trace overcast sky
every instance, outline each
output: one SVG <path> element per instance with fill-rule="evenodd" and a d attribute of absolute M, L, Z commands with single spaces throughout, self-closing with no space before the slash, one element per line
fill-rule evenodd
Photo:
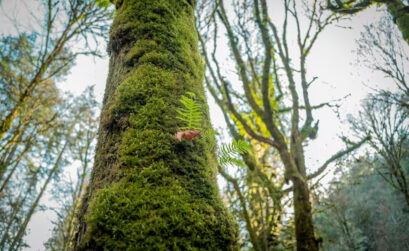
<path fill-rule="evenodd" d="M 371 8 L 350 19 L 351 30 L 332 26 L 323 32 L 310 56 L 307 70 L 311 75 L 319 77 L 317 84 L 310 90 L 311 102 L 315 104 L 343 97 L 350 94 L 349 98 L 344 103 L 339 112 L 345 115 L 357 111 L 360 106 L 360 101 L 370 90 L 365 84 L 373 87 L 392 88 L 391 82 L 386 82 L 380 75 L 374 75 L 363 67 L 359 67 L 355 63 L 357 57 L 354 51 L 356 47 L 355 40 L 359 38 L 363 25 L 373 22 L 384 14 L 375 8 Z M 329 157 L 344 146 L 338 138 L 341 133 L 347 133 L 347 126 L 341 123 L 331 109 L 325 109 L 315 113 L 315 117 L 320 120 L 320 125 L 317 140 L 313 141 L 306 151 L 306 159 L 309 167 L 318 167 Z M 96 95 L 101 102 L 104 91 L 108 68 L 108 58 L 79 57 L 66 80 L 57 84 L 61 89 L 79 95 L 88 85 L 95 85 Z M 30 233 L 25 239 L 31 247 L 24 250 L 44 250 L 43 244 L 49 237 L 52 226 L 51 221 L 54 216 L 49 210 L 35 214 L 29 225 Z M 26 20 L 30 16 L 20 7 L 24 5 L 33 9 L 37 8 L 34 0 L 3 0 L 0 16 L 0 34 L 5 35 L 15 32 L 9 19 L 5 17 L 4 12 L 10 17 L 16 17 L 18 21 Z M 225 126 L 221 113 L 211 98 L 209 98 L 210 112 L 213 125 L 216 129 Z M 46 196 L 40 203 L 48 204 Z M 225 48 L 226 56 L 229 56 L 228 48 Z"/>

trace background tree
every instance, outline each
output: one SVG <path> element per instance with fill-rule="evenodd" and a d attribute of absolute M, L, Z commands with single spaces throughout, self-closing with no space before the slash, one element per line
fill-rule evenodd
<path fill-rule="evenodd" d="M 7 177 L 3 177 L 8 168 L 12 168 L 12 164 L 24 156 L 24 154 L 16 155 L 19 151 L 20 142 L 24 142 L 24 134 L 29 132 L 28 127 L 32 124 L 38 129 L 47 124 L 52 122 L 55 117 L 52 116 L 40 123 L 30 123 L 43 115 L 48 116 L 47 109 L 51 109 L 52 102 L 58 103 L 57 98 L 57 90 L 54 85 L 54 81 L 62 78 L 68 71 L 77 56 L 82 55 L 99 55 L 98 48 L 92 45 L 98 42 L 97 37 L 105 37 L 106 25 L 112 13 L 97 5 L 92 1 L 54 1 L 50 0 L 41 2 L 45 10 L 44 27 L 40 22 L 41 31 L 33 30 L 30 35 L 23 32 L 16 36 L 9 36 L 3 37 L 0 49 L 0 107 L 1 111 L 0 122 L 0 146 L 3 154 L 0 161 L 0 176 L 4 181 L 0 191 L 3 189 L 15 171 L 10 171 Z M 75 51 L 68 50 L 76 42 Z M 30 143 L 22 153 L 27 152 L 32 144 Z M 52 95 L 48 99 L 43 96 L 48 94 Z M 18 27 L 23 24 L 14 24 Z M 82 41 L 83 47 L 79 46 Z"/>
<path fill-rule="evenodd" d="M 317 195 L 318 209 L 321 213 L 316 215 L 315 220 L 319 231 L 323 236 L 325 249 L 332 250 L 403 250 L 408 248 L 407 230 L 401 228 L 409 218 L 407 202 L 408 179 L 407 122 L 406 98 L 408 94 L 407 81 L 407 45 L 401 38 L 399 32 L 388 17 L 383 19 L 366 27 L 358 42 L 358 62 L 363 64 L 375 73 L 386 77 L 382 81 L 384 87 L 389 83 L 394 83 L 387 88 L 382 89 L 371 83 L 370 87 L 375 93 L 367 96 L 358 115 L 354 117 L 349 116 L 349 121 L 355 136 L 362 138 L 370 134 L 368 153 L 354 161 L 346 161 L 339 164 L 339 175 L 335 178 L 328 189 L 324 189 L 325 194 Z"/>
<path fill-rule="evenodd" d="M 19 37 L 24 40 L 19 43 L 26 49 L 8 50 L 3 47 L 1 54 L 1 66 L 0 70 L 1 74 L 0 81 L 3 91 L 7 93 L 7 109 L 0 117 L 0 140 L 4 137 L 7 132 L 12 128 L 14 120 L 26 105 L 27 101 L 35 91 L 37 87 L 43 83 L 49 83 L 64 76 L 72 65 L 77 56 L 82 55 L 101 55 L 98 51 L 98 38 L 103 38 L 107 30 L 107 23 L 110 19 L 112 13 L 101 7 L 94 1 L 88 0 L 45 0 L 40 3 L 42 3 L 46 12 L 43 23 L 40 23 L 41 30 L 32 32 L 29 39 L 27 35 L 22 32 Z M 84 46 L 78 46 L 81 42 Z M 77 48 L 75 51 L 70 48 Z M 30 42 L 32 46 L 27 46 Z"/>
<path fill-rule="evenodd" d="M 408 155 L 407 143 L 408 139 L 408 129 L 409 114 L 407 109 L 408 105 L 409 89 L 407 81 L 409 72 L 407 67 L 409 66 L 408 47 L 400 38 L 396 29 L 389 18 L 384 18 L 378 23 L 365 27 L 366 32 L 362 34 L 362 38 L 358 42 L 359 47 L 358 54 L 361 62 L 375 72 L 385 76 L 385 82 L 389 81 L 394 84 L 394 88 L 383 90 L 375 89 L 376 93 L 367 97 L 363 105 L 362 110 L 356 118 L 350 117 L 349 121 L 353 130 L 357 136 L 362 138 L 365 134 L 371 133 L 371 138 L 369 144 L 371 148 L 375 153 L 374 161 L 378 162 L 375 171 L 384 178 L 385 181 L 401 192 L 409 209 L 409 170 L 405 161 Z"/>
<path fill-rule="evenodd" d="M 72 134 L 73 138 L 72 149 L 72 161 L 74 165 L 79 165 L 76 173 L 76 177 L 71 177 L 71 175 L 60 175 L 59 181 L 56 181 L 53 187 L 53 197 L 59 203 L 59 208 L 53 208 L 58 217 L 54 222 L 53 236 L 45 243 L 46 250 L 65 251 L 70 250 L 75 232 L 75 221 L 76 215 L 80 206 L 80 199 L 84 194 L 93 159 L 93 155 L 98 125 L 95 115 L 97 104 L 93 95 L 93 89 L 88 89 L 88 92 L 80 96 L 76 101 L 80 104 L 81 109 L 85 111 L 82 118 L 76 121 L 76 131 Z"/>
<path fill-rule="evenodd" d="M 85 106 L 80 107 L 86 100 L 74 100 L 68 96 L 62 95 L 54 83 L 66 76 L 76 57 L 80 55 L 90 55 L 99 56 L 98 40 L 105 36 L 106 26 L 111 16 L 111 12 L 97 5 L 92 1 L 80 1 L 72 0 L 60 1 L 37 1 L 38 13 L 33 13 L 28 26 L 37 28 L 31 30 L 24 28 L 25 23 L 14 23 L 18 35 L 2 35 L 0 46 L 0 230 L 0 250 L 19 250 L 28 245 L 24 241 L 30 221 L 37 212 L 47 210 L 42 201 L 50 189 L 52 182 L 57 180 L 71 160 L 71 149 L 73 137 L 81 129 L 76 126 L 84 119 L 83 115 L 89 112 Z"/>
<path fill-rule="evenodd" d="M 313 119 L 313 110 L 330 105 L 326 103 L 314 105 L 310 103 L 308 91 L 310 86 L 317 79 L 307 80 L 306 60 L 319 35 L 326 27 L 338 19 L 337 15 L 323 11 L 322 5 L 317 1 L 313 1 L 303 6 L 306 11 L 305 16 L 298 13 L 301 7 L 297 5 L 297 1 L 284 1 L 282 9 L 284 11 L 281 30 L 278 25 L 269 15 L 267 3 L 263 0 L 252 1 L 233 1 L 235 17 L 227 13 L 223 2 L 217 1 L 210 9 L 209 21 L 201 27 L 212 28 L 211 32 L 202 32 L 202 38 L 204 42 L 209 42 L 209 34 L 214 34 L 212 48 L 204 50 L 208 70 L 207 79 L 212 93 L 217 93 L 215 99 L 217 103 L 222 105 L 229 114 L 227 117 L 235 123 L 239 132 L 250 140 L 260 142 L 267 145 L 279 154 L 285 170 L 285 180 L 292 182 L 292 187 L 296 237 L 298 250 L 318 250 L 318 243 L 314 235 L 311 212 L 311 206 L 309 194 L 308 179 L 319 176 L 329 164 L 341 156 L 358 148 L 363 142 L 349 144 L 348 148 L 334 155 L 313 173 L 308 174 L 305 162 L 304 146 L 311 139 L 315 139 L 318 128 L 318 121 Z M 221 67 L 221 61 L 216 55 L 219 43 L 217 28 L 221 24 L 226 33 L 235 68 L 232 72 Z M 296 31 L 295 37 L 291 37 L 287 31 L 290 20 L 295 23 Z M 288 47 L 290 39 L 295 39 L 296 47 Z M 242 89 L 238 90 L 236 82 L 242 83 Z M 237 74 L 233 77 L 226 77 L 232 73 Z"/>
<path fill-rule="evenodd" d="M 280 235 L 282 230 L 282 224 L 281 219 L 284 213 L 282 206 L 281 199 L 283 195 L 280 184 L 283 185 L 283 180 L 275 179 L 277 177 L 276 170 L 272 168 L 267 168 L 264 164 L 271 161 L 269 158 L 276 157 L 269 152 L 269 148 L 255 145 L 253 151 L 242 153 L 243 165 L 234 165 L 239 167 L 234 175 L 229 173 L 228 168 L 219 166 L 219 172 L 228 183 L 225 189 L 226 198 L 230 209 L 247 232 L 243 235 L 244 241 L 243 246 L 247 246 L 250 242 L 254 250 L 269 250 L 284 243 Z M 277 166 L 281 165 L 277 162 Z"/>
<path fill-rule="evenodd" d="M 33 215 L 38 211 L 48 209 L 41 202 L 41 200 L 49 189 L 53 181 L 58 181 L 65 167 L 71 163 L 74 149 L 73 145 L 80 146 L 84 143 L 82 136 L 86 132 L 80 124 L 88 123 L 90 118 L 90 110 L 89 102 L 95 106 L 95 102 L 90 101 L 89 97 L 84 95 L 73 99 L 74 98 L 60 99 L 60 103 L 54 104 L 49 111 L 43 109 L 43 112 L 48 112 L 50 116 L 54 117 L 53 123 L 45 127 L 46 131 L 38 131 L 35 126 L 30 125 L 29 128 L 33 126 L 36 134 L 28 143 L 33 145 L 30 149 L 25 152 L 23 157 L 12 166 L 12 168 L 5 173 L 7 178 L 3 182 L 3 192 L 1 211 L 2 219 L 1 223 L 2 233 L 0 241 L 0 247 L 9 250 L 19 250 L 25 246 L 23 238 L 27 232 L 27 227 Z M 43 96 L 47 99 L 58 100 L 54 97 L 50 96 Z M 36 114 L 37 119 L 41 117 Z"/>
<path fill-rule="evenodd" d="M 403 197 L 392 187 L 388 185 L 383 178 L 376 173 L 376 168 L 370 165 L 383 165 L 377 161 L 372 164 L 374 158 L 370 156 L 362 156 L 353 161 L 347 161 L 339 163 L 338 168 L 339 172 L 326 190 L 325 194 L 320 195 L 317 201 L 317 207 L 320 212 L 314 216 L 318 232 L 323 236 L 323 249 L 328 250 L 404 250 L 409 248 L 408 230 L 405 226 L 409 223 L 409 212 L 405 207 L 405 203 Z"/>
<path fill-rule="evenodd" d="M 406 0 L 344 0 L 327 0 L 327 7 L 331 10 L 338 13 L 345 14 L 354 14 L 359 12 L 375 4 L 380 5 L 386 5 L 387 10 L 393 18 L 393 21 L 398 27 L 401 32 L 403 38 L 409 45 L 409 6 Z"/>
<path fill-rule="evenodd" d="M 358 45 L 358 62 L 375 73 L 380 74 L 385 77 L 385 83 L 393 83 L 388 86 L 394 88 L 382 88 L 372 87 L 378 94 L 379 92 L 378 98 L 384 96 L 387 100 L 387 102 L 392 102 L 401 107 L 404 111 L 408 111 L 409 103 L 408 66 L 409 68 L 409 46 L 404 42 L 399 34 L 399 32 L 393 24 L 391 18 L 385 17 L 377 22 L 364 27 L 365 31 L 361 33 L 361 38 L 357 41 Z"/>
<path fill-rule="evenodd" d="M 195 93 L 197 104 L 202 106 L 205 111 L 203 115 L 204 129 L 210 127 L 202 80 L 202 64 L 197 48 L 197 40 L 193 13 L 195 1 L 165 0 L 156 1 L 140 0 L 116 1 L 116 15 L 110 31 L 109 51 L 111 56 L 109 74 L 103 104 L 95 162 L 90 182 L 79 213 L 79 226 L 74 245 L 74 250 L 84 250 L 107 249 L 114 250 L 131 248 L 152 250 L 165 249 L 184 249 L 234 250 L 237 245 L 237 232 L 236 225 L 219 198 L 216 180 L 216 165 L 214 154 L 208 148 L 215 143 L 211 137 L 198 137 L 191 141 L 174 139 L 174 133 L 182 126 L 180 121 L 174 119 L 180 106 L 179 97 L 187 92 Z"/>
<path fill-rule="evenodd" d="M 4 137 L 2 142 L 1 161 L 1 188 L 1 212 L 2 220 L 1 224 L 2 234 L 0 243 L 0 247 L 5 249 L 12 242 L 15 235 L 19 230 L 20 226 L 26 217 L 30 206 L 34 201 L 37 194 L 37 189 L 44 176 L 47 169 L 52 161 L 56 156 L 57 149 L 51 149 L 53 146 L 57 148 L 61 139 L 60 133 L 54 136 L 59 125 L 57 120 L 56 111 L 62 108 L 55 85 L 41 85 L 34 94 L 34 98 L 27 101 L 28 108 L 19 114 L 15 128 Z M 20 240 L 23 233 L 20 233 Z M 23 243 L 19 243 L 21 247 Z"/>
<path fill-rule="evenodd" d="M 377 97 L 369 96 L 363 107 L 364 111 L 360 112 L 359 116 L 355 119 L 350 120 L 352 128 L 357 135 L 361 137 L 366 134 L 370 133 L 371 137 L 369 144 L 375 152 L 377 157 L 373 160 L 377 163 L 375 171 L 388 183 L 393 187 L 400 191 L 404 198 L 409 210 L 409 169 L 405 160 L 408 158 L 408 134 L 409 130 L 408 119 L 408 114 L 392 103 L 388 101 L 387 97 L 383 96 L 381 98 Z"/>

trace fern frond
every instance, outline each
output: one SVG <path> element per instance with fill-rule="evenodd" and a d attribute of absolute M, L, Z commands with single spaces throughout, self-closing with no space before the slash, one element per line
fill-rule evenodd
<path fill-rule="evenodd" d="M 234 165 L 242 167 L 246 166 L 245 165 L 243 161 L 237 158 L 236 158 L 229 156 L 223 156 L 223 157 L 218 159 L 219 165 L 221 166 Z"/>
<path fill-rule="evenodd" d="M 186 92 L 187 96 L 182 95 L 180 99 L 179 100 L 182 104 L 185 107 L 181 108 L 179 108 L 175 111 L 181 116 L 177 116 L 176 118 L 186 123 L 186 126 L 181 127 L 182 130 L 188 130 L 190 129 L 201 130 L 202 120 L 202 114 L 200 105 L 196 103 L 195 99 L 196 95 L 192 92 Z"/>
<path fill-rule="evenodd" d="M 193 99 L 197 98 L 196 97 L 195 93 L 189 91 L 185 93 L 188 95 Z"/>
<path fill-rule="evenodd" d="M 204 130 L 202 133 L 202 137 L 205 138 L 212 137 L 217 135 L 221 135 L 218 132 L 211 128 L 210 129 Z"/>
<path fill-rule="evenodd" d="M 242 140 L 237 140 L 239 141 L 234 141 L 230 144 L 224 145 L 221 148 L 218 158 L 219 165 L 223 166 L 228 165 L 233 165 L 244 166 L 244 164 L 240 159 L 239 160 L 237 155 L 245 153 L 251 150 L 252 149 L 250 145 L 246 142 Z"/>
<path fill-rule="evenodd" d="M 215 141 L 213 140 L 215 136 L 215 135 L 219 135 L 219 133 L 213 129 L 211 128 L 209 129 L 204 129 L 201 134 L 201 138 L 208 142 L 206 145 L 206 148 L 211 152 L 215 152 L 217 146 Z"/>
<path fill-rule="evenodd" d="M 234 140 L 233 142 L 229 144 L 223 145 L 221 149 L 221 153 L 224 155 L 233 155 L 237 153 L 240 154 L 247 152 L 250 150 L 251 150 L 251 146 L 245 141 L 241 140 L 236 141 Z"/>

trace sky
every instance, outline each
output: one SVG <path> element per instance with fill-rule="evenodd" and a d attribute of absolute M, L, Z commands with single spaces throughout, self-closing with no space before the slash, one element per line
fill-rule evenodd
<path fill-rule="evenodd" d="M 350 22 L 344 23 L 350 26 L 350 30 L 332 26 L 322 33 L 311 53 L 307 69 L 310 75 L 319 77 L 318 83 L 310 90 L 311 102 L 315 104 L 341 98 L 349 95 L 340 108 L 341 114 L 356 113 L 359 109 L 361 100 L 370 91 L 370 87 L 391 88 L 393 84 L 384 80 L 382 76 L 376 75 L 364 68 L 356 65 L 356 45 L 355 40 L 359 39 L 363 26 L 372 22 L 384 14 L 375 8 L 371 8 L 351 18 Z M 337 118 L 336 114 L 330 109 L 324 109 L 313 114 L 320 120 L 320 125 L 317 140 L 311 142 L 306 151 L 306 162 L 312 169 L 317 168 L 327 159 L 336 152 L 340 150 L 345 145 L 337 138 L 341 133 L 348 133 L 348 126 Z M 58 87 L 65 91 L 78 95 L 89 85 L 94 85 L 97 99 L 102 102 L 108 68 L 108 58 L 95 58 L 82 56 L 77 59 L 76 63 L 65 80 L 58 83 Z M 35 213 L 28 227 L 30 232 L 25 239 L 31 247 L 23 250 L 44 250 L 43 243 L 50 237 L 52 226 L 51 221 L 55 216 L 49 211 Z M 0 35 L 15 34 L 14 29 L 10 24 L 10 20 L 4 13 L 9 17 L 15 17 L 20 23 L 29 18 L 28 13 L 24 13 L 19 7 L 36 3 L 35 1 L 11 0 L 3 0 L 0 9 Z M 216 128 L 226 128 L 221 112 L 208 94 L 212 124 Z M 50 206 L 50 196 L 45 196 L 41 202 Z M 220 50 L 226 53 L 226 57 L 230 56 L 228 48 Z M 224 186 L 223 180 L 219 179 L 219 185 Z M 32 9 L 38 8 L 34 5 Z"/>

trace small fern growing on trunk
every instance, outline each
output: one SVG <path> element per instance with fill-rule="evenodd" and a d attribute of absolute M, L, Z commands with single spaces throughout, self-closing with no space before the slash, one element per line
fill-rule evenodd
<path fill-rule="evenodd" d="M 176 118 L 185 123 L 185 126 L 180 127 L 180 131 L 176 132 L 174 136 L 176 140 L 181 141 L 183 137 L 189 140 L 193 140 L 194 138 L 202 133 L 203 137 L 209 137 L 217 134 L 214 130 L 210 129 L 205 130 L 202 126 L 202 111 L 200 106 L 195 100 L 196 97 L 194 93 L 188 91 L 186 96 L 183 94 L 179 100 L 183 107 L 184 108 L 179 108 L 175 111 L 179 114 Z M 239 159 L 239 155 L 247 152 L 252 149 L 251 145 L 245 141 L 241 140 L 236 141 L 234 140 L 229 144 L 223 144 L 217 154 L 217 159 L 219 166 L 236 165 L 243 167 L 244 165 L 243 161 Z"/>
<path fill-rule="evenodd" d="M 218 162 L 220 166 L 235 165 L 239 165 L 237 166 L 243 167 L 244 165 L 243 161 L 239 159 L 239 154 L 243 154 L 249 151 L 251 151 L 252 148 L 250 144 L 245 141 L 241 140 L 235 141 L 237 140 L 233 140 L 230 144 L 226 144 L 222 145 L 217 157 L 218 157 Z"/>
<path fill-rule="evenodd" d="M 183 104 L 184 108 L 179 108 L 175 111 L 180 115 L 176 117 L 182 121 L 184 121 L 187 125 L 180 128 L 183 130 L 199 130 L 199 132 L 202 128 L 202 114 L 200 105 L 196 103 L 195 99 L 196 97 L 194 93 L 192 92 L 187 92 L 187 96 L 182 95 L 182 97 L 178 100 Z"/>

